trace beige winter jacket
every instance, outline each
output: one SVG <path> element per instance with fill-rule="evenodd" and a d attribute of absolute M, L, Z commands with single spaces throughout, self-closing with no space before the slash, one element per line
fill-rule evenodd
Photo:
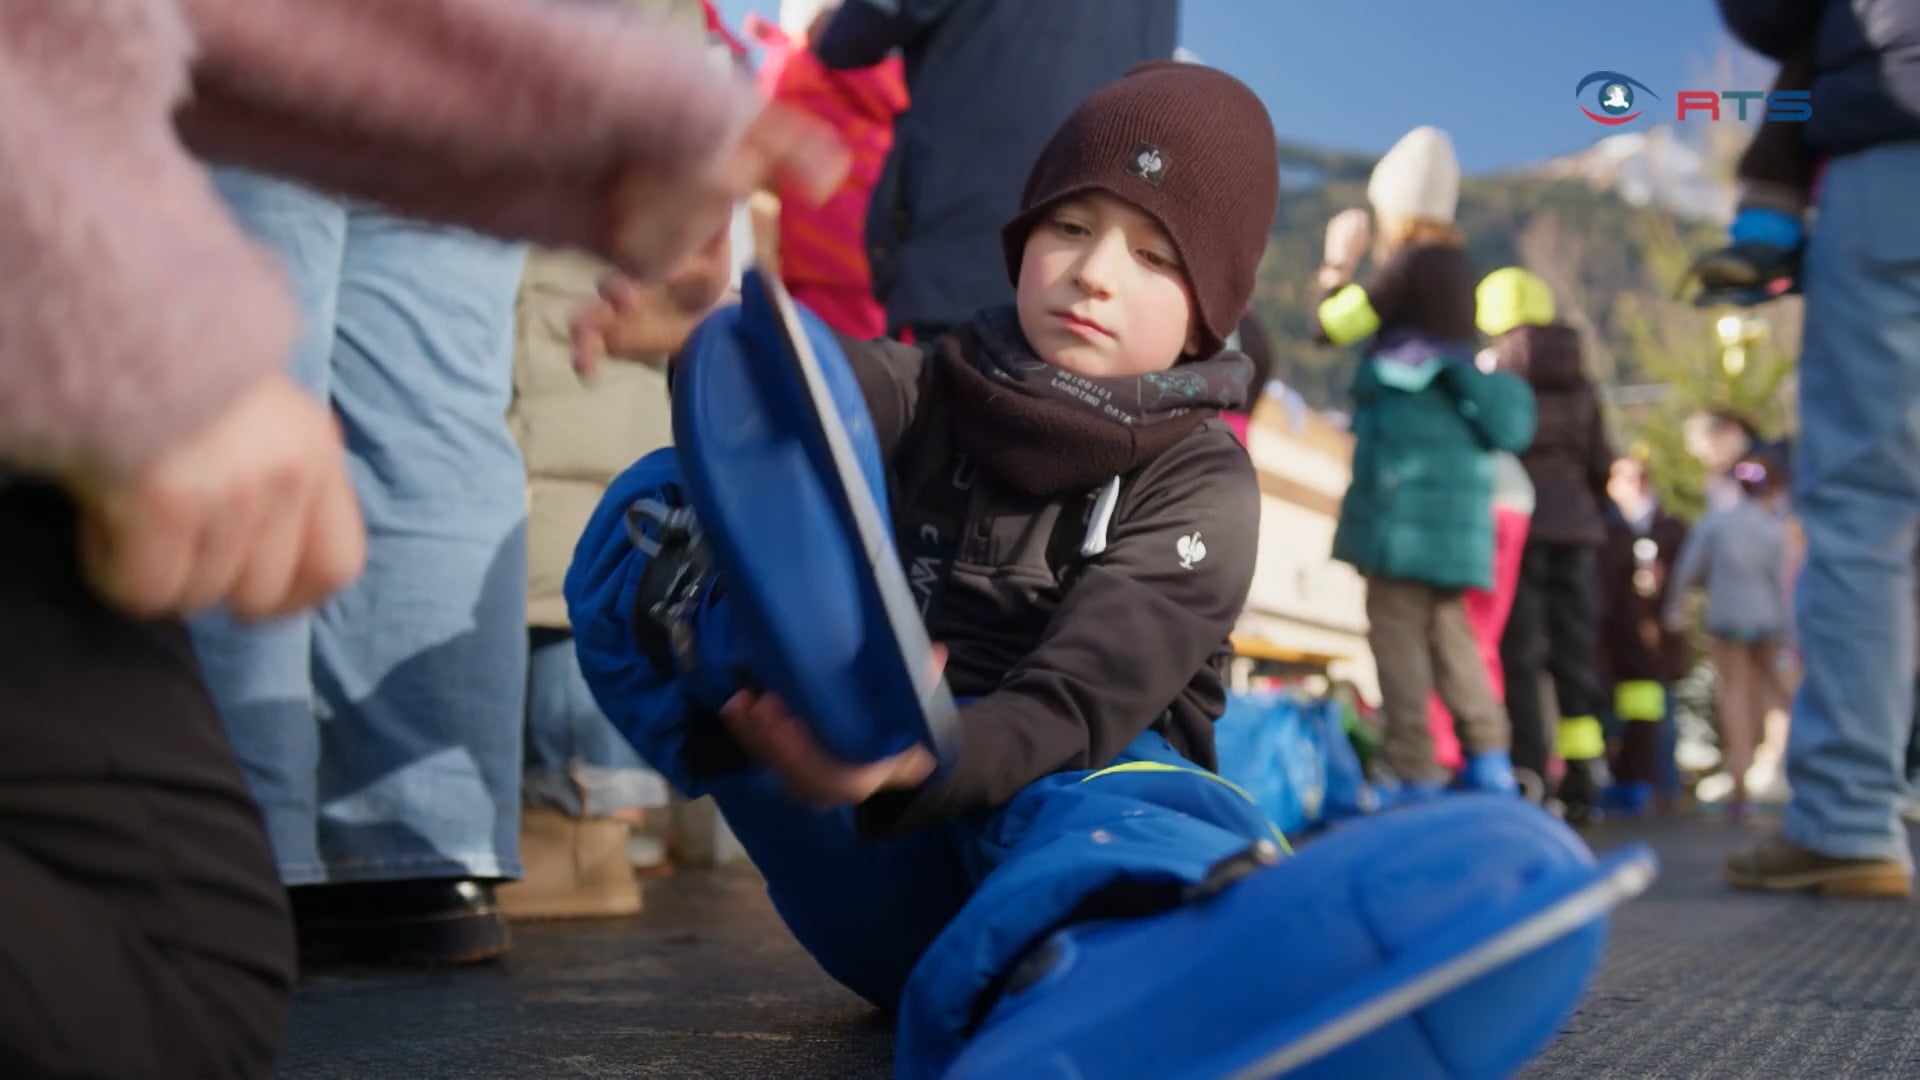
<path fill-rule="evenodd" d="M 672 442 L 663 357 L 606 361 L 588 382 L 576 375 L 571 364 L 570 324 L 574 315 L 595 297 L 598 280 L 611 268 L 602 261 L 572 251 L 533 250 L 528 256 L 518 299 L 513 403 L 508 420 L 525 456 L 529 482 L 528 560 L 529 566 L 528 625 L 563 629 L 570 625 L 562 590 L 575 545 L 608 484 L 638 458 Z M 658 10 L 693 43 L 704 42 L 704 17 L 699 0 L 624 0 L 634 6 Z"/>

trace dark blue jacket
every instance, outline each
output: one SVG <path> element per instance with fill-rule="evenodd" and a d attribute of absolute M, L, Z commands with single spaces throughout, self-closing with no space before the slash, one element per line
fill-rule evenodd
<path fill-rule="evenodd" d="M 1891 142 L 1920 140 L 1920 0 L 1719 0 L 1720 10 L 1730 31 L 1750 48 L 1779 60 L 1804 47 L 1814 49 L 1813 116 L 1806 122 L 1804 136 L 1807 147 L 1820 156 L 1836 156 Z"/>
<path fill-rule="evenodd" d="M 1001 227 L 1016 214 L 1027 173 L 1045 142 L 1080 100 L 1142 61 L 1171 57 L 1177 41 L 1179 0 L 847 0 L 814 47 L 829 67 L 848 69 L 876 64 L 897 47 L 903 54 L 911 107 L 897 119 L 895 143 L 874 192 L 865 230 L 876 295 L 886 308 L 890 332 L 912 324 L 951 326 L 980 309 L 1011 302 L 1012 289 L 999 237 Z"/>

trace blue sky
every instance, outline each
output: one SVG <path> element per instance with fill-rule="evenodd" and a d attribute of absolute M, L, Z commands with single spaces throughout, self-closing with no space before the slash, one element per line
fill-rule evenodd
<path fill-rule="evenodd" d="M 1659 108 L 1671 110 L 1676 89 L 1766 89 L 1769 68 L 1725 35 L 1712 0 L 1287 0 L 1183 0 L 1183 46 L 1248 82 L 1267 104 L 1282 138 L 1330 147 L 1382 152 L 1405 130 L 1426 122 L 1448 129 L 1467 170 L 1478 172 L 1526 164 L 1582 148 L 1600 136 L 1653 123 L 1653 113 L 1623 129 L 1603 129 L 1580 115 L 1574 99 L 1574 86 L 1589 71 L 1609 70 L 1628 74 L 1660 94 Z M 718 7 L 734 26 L 751 9 L 776 17 L 778 0 L 718 0 Z M 1733 77 L 1724 81 L 1713 74 L 1720 64 L 1732 64 Z"/>

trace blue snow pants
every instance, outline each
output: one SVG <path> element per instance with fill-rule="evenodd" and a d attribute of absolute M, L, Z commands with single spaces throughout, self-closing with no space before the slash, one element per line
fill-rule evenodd
<path fill-rule="evenodd" d="M 1285 844 L 1274 826 L 1241 789 L 1184 759 L 1158 733 L 1144 733 L 1107 767 L 1048 775 L 1025 788 L 1006 806 L 897 837 L 859 836 L 851 808 L 821 812 L 790 799 L 771 775 L 751 768 L 697 776 L 689 766 L 688 743 L 696 725 L 717 723 L 710 711 L 729 694 L 722 624 L 708 612 L 695 626 L 702 655 L 717 658 L 689 678 L 659 668 L 636 643 L 634 605 L 647 561 L 627 532 L 627 509 L 637 500 L 660 497 L 679 481 L 671 449 L 644 457 L 613 484 L 581 539 L 565 586 L 582 670 L 602 709 L 641 754 L 688 797 L 710 794 L 767 882 L 770 898 L 789 929 L 829 975 L 898 1019 L 896 1076 L 910 1078 L 941 1076 L 984 1014 L 995 987 L 1027 949 L 1064 924 L 1089 915 L 1089 902 L 1130 896 L 1148 903 L 1204 881 L 1211 869 L 1263 839 Z"/>

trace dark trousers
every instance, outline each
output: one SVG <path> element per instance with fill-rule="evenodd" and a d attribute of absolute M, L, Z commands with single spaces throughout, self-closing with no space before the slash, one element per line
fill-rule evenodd
<path fill-rule="evenodd" d="M 0 483 L 0 822 L 0 1077 L 233 1078 L 268 1076 L 283 1037 L 295 970 L 293 929 L 263 828 L 200 676 L 184 627 L 175 621 L 141 622 L 122 616 L 94 601 L 77 574 L 73 510 L 61 495 L 45 487 Z"/>
<path fill-rule="evenodd" d="M 1603 702 L 1594 662 L 1598 618 L 1594 551 L 1591 547 L 1530 542 L 1525 549 L 1513 606 L 1502 637 L 1501 656 L 1507 691 L 1507 711 L 1512 725 L 1512 763 L 1544 777 L 1555 741 L 1538 688 L 1543 670 L 1552 676 L 1561 718 L 1596 717 Z"/>

